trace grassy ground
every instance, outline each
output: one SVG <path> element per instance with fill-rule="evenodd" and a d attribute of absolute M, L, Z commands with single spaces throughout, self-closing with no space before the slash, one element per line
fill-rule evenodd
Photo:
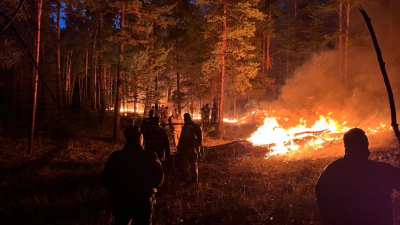
<path fill-rule="evenodd" d="M 53 135 L 48 134 L 40 136 L 35 144 L 35 151 L 30 156 L 26 154 L 27 139 L 8 136 L 0 136 L 0 224 L 111 224 L 112 220 L 110 196 L 101 186 L 101 172 L 109 154 L 113 151 L 121 147 L 123 143 L 114 144 L 110 141 L 111 127 L 91 123 L 90 126 L 87 121 L 65 125 L 53 131 Z M 305 157 L 295 160 L 282 157 L 273 157 L 265 160 L 263 155 L 246 153 L 240 154 L 223 154 L 213 160 L 211 153 L 199 166 L 200 181 L 197 185 L 187 186 L 177 181 L 174 170 L 168 175 L 157 197 L 155 224 L 321 224 L 314 193 L 314 185 L 321 171 L 333 158 L 316 159 Z M 382 151 L 375 151 L 372 158 L 398 165 L 398 154 L 396 150 L 389 149 Z M 394 203 L 398 205 L 398 196 L 394 194 Z M 205 143 L 214 143 L 218 141 L 209 141 Z"/>

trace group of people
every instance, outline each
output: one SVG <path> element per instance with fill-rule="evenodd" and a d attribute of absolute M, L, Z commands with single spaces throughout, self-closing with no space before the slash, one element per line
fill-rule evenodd
<path fill-rule="evenodd" d="M 344 134 L 344 141 L 345 153 L 344 157 L 334 161 L 323 170 L 316 185 L 316 198 L 323 222 L 327 225 L 393 225 L 391 190 L 400 190 L 400 169 L 386 163 L 373 161 L 368 159 L 370 153 L 368 138 L 364 131 L 358 128 L 352 128 Z M 163 181 L 164 173 L 160 159 L 168 158 L 168 148 L 165 142 L 165 136 L 154 118 L 151 129 L 143 132 L 145 149 L 142 143 L 142 130 L 137 126 L 129 127 L 123 132 L 127 142 L 122 150 L 115 151 L 110 155 L 105 167 L 103 174 L 104 187 L 111 191 L 114 205 L 113 210 L 116 224 L 127 224 L 132 218 L 133 224 L 151 224 L 151 218 L 157 189 Z M 200 127 L 191 120 L 190 114 L 186 113 L 184 117 L 184 123 L 178 145 L 178 151 L 181 156 L 183 174 L 185 178 L 192 177 L 192 182 L 197 182 L 197 154 L 198 148 L 202 143 L 202 136 Z M 164 136 L 163 143 L 157 141 L 151 138 L 147 138 L 153 134 Z M 161 148 L 165 149 L 161 155 Z"/>
<path fill-rule="evenodd" d="M 214 102 L 213 106 L 210 110 L 210 108 L 208 104 L 202 106 L 201 110 L 200 108 L 201 114 L 201 124 L 210 123 L 210 111 L 211 113 L 211 123 L 215 124 L 218 120 L 218 103 Z"/>
<path fill-rule="evenodd" d="M 163 182 L 165 170 L 167 169 L 171 153 L 169 140 L 165 129 L 160 126 L 160 118 L 154 115 L 154 111 L 150 110 L 149 116 L 144 119 L 141 126 L 132 126 L 125 129 L 124 134 L 126 143 L 123 149 L 113 152 L 109 157 L 103 172 L 103 186 L 112 193 L 113 205 L 113 213 L 115 220 L 115 224 L 128 224 L 131 219 L 134 224 L 151 224 L 157 190 Z M 168 125 L 173 127 L 175 136 L 174 141 L 176 143 L 177 149 L 180 172 L 180 176 L 183 182 L 189 184 L 198 183 L 198 166 L 197 162 L 199 149 L 202 144 L 202 130 L 197 124 L 193 122 L 189 113 L 184 114 L 183 121 L 178 119 L 179 113 L 174 109 L 174 114 L 168 118 Z"/>

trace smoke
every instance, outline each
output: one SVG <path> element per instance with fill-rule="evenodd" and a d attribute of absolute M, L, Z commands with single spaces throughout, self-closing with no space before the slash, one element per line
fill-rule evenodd
<path fill-rule="evenodd" d="M 380 126 L 382 122 L 389 127 L 391 122 L 390 117 L 390 111 L 387 94 L 375 52 L 372 48 L 365 48 L 361 49 L 353 49 L 349 54 L 349 67 L 346 86 L 343 70 L 339 70 L 339 55 L 338 51 L 330 51 L 315 55 L 306 63 L 295 71 L 293 78 L 287 81 L 286 85 L 282 88 L 281 97 L 276 101 L 260 107 L 275 109 L 275 114 L 281 117 L 289 118 L 287 125 L 294 125 L 299 123 L 298 119 L 302 118 L 310 120 L 310 126 L 317 119 L 319 114 L 324 115 L 330 114 L 332 118 L 349 127 L 374 128 Z M 386 57 L 387 65 L 386 67 L 388 72 L 397 106 L 400 106 L 400 86 L 399 67 L 394 57 Z"/>

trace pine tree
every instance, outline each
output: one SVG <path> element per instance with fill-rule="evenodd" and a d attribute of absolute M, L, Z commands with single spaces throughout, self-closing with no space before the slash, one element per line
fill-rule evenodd
<path fill-rule="evenodd" d="M 214 1 L 206 0 L 198 1 L 208 7 L 204 17 L 206 21 L 206 32 L 205 37 L 213 42 L 211 58 L 203 64 L 203 71 L 209 80 L 218 76 L 220 81 L 219 86 L 219 104 L 218 127 L 220 134 L 223 134 L 223 119 L 224 97 L 226 81 L 229 81 L 233 89 L 244 94 L 247 89 L 251 87 L 250 79 L 256 76 L 259 70 L 259 63 L 255 62 L 255 56 L 254 52 L 256 48 L 249 40 L 255 36 L 256 28 L 256 21 L 264 19 L 265 15 L 257 9 L 259 1 L 223 0 Z"/>

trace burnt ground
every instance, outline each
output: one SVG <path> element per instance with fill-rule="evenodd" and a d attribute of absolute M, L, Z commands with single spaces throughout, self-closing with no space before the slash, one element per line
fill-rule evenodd
<path fill-rule="evenodd" d="M 238 142 L 231 145 L 207 149 L 203 160 L 199 165 L 200 182 L 196 185 L 188 186 L 178 182 L 175 169 L 170 171 L 158 195 L 154 224 L 321 224 L 320 218 L 315 199 L 314 186 L 319 174 L 325 166 L 336 157 L 308 157 L 314 153 L 302 154 L 297 157 L 273 157 L 265 159 L 266 148 L 255 148 L 245 142 Z M 66 125 L 50 134 L 40 134 L 35 145 L 35 150 L 31 155 L 26 154 L 27 139 L 10 135 L 0 135 L 0 224 L 112 224 L 110 195 L 101 187 L 101 174 L 105 162 L 109 154 L 122 146 L 122 142 L 114 145 L 110 140 L 112 127 L 79 122 Z M 399 154 L 397 148 L 380 148 L 373 151 L 372 158 L 398 165 Z M 398 193 L 393 193 L 396 224 L 400 224 L 400 205 Z M 233 140 L 231 138 L 223 140 L 207 138 L 205 144 L 209 146 L 222 144 Z"/>

